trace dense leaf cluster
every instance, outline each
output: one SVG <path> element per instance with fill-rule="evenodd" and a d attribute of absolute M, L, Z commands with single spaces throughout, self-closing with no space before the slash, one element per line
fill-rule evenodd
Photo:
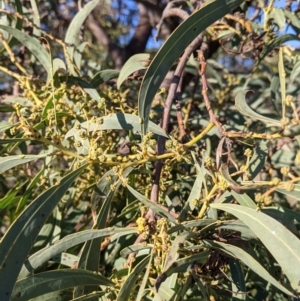
<path fill-rule="evenodd" d="M 300 280 L 299 202 L 300 198 L 300 143 L 299 80 L 300 64 L 298 51 L 282 43 L 299 38 L 294 34 L 279 34 L 288 23 L 298 35 L 300 30 L 296 1 L 287 1 L 285 9 L 275 7 L 274 2 L 231 0 L 200 1 L 199 8 L 194 1 L 180 7 L 177 0 L 166 6 L 158 30 L 169 15 L 184 19 L 155 54 L 141 53 L 131 56 L 121 69 L 108 69 L 110 54 L 95 56 L 94 49 L 88 45 L 91 33 L 81 31 L 85 21 L 95 24 L 90 18 L 101 0 L 93 0 L 84 5 L 71 19 L 62 42 L 58 35 L 42 29 L 36 1 L 31 1 L 32 17 L 27 14 L 28 6 L 16 0 L 8 4 L 1 3 L 0 34 L 2 63 L 0 69 L 4 81 L 15 86 L 14 92 L 7 88 L 0 102 L 0 214 L 1 230 L 0 251 L 0 300 L 196 300 L 293 300 L 299 296 Z M 118 22 L 109 18 L 97 29 L 112 26 L 109 32 L 115 40 L 123 34 Z"/>

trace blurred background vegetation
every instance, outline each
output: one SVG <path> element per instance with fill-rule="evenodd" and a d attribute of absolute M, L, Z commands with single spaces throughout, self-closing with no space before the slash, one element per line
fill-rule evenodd
<path fill-rule="evenodd" d="M 0 245 L 0 283 L 4 283 L 0 296 L 5 300 L 51 300 L 297 300 L 300 265 L 299 231 L 300 169 L 299 107 L 300 39 L 300 1 L 234 1 L 234 10 L 214 23 L 200 13 L 205 4 L 213 6 L 215 1 L 105 0 L 88 1 L 0 1 L 0 134 L 0 235 L 3 239 Z M 201 37 L 201 47 L 195 48 L 184 67 L 166 126 L 162 126 L 168 99 L 180 61 L 176 56 L 151 103 L 149 132 L 141 136 L 141 111 L 146 112 L 138 92 L 147 84 L 147 69 L 158 63 L 155 54 L 171 47 L 170 38 L 189 16 L 198 13 L 208 24 Z M 54 205 L 41 221 L 37 221 L 40 212 L 31 205 L 39 201 L 51 204 L 51 197 Z M 12 264 L 15 255 L 22 261 L 9 278 L 4 266 Z M 208 86 L 208 95 L 215 122 L 208 109 L 203 89 L 204 81 Z M 61 272 L 74 271 L 75 283 L 69 283 Z M 240 204 L 245 210 L 237 213 L 226 204 Z M 59 242 L 61 250 L 46 254 L 40 250 L 52 250 Z M 187 47 L 178 37 L 180 52 L 186 51 Z M 6 295 L 6 288 L 16 281 L 15 289 Z M 44 277 L 44 286 L 33 277 Z M 84 233 L 81 239 L 69 235 Z M 44 290 L 49 283 L 53 284 L 52 290 Z M 36 226 L 36 236 L 28 234 Z M 98 277 L 89 275 L 89 271 L 95 271 Z M 207 63 L 203 74 L 201 62 Z M 274 232 L 281 234 L 272 241 Z M 18 253 L 24 245 L 24 255 Z"/>

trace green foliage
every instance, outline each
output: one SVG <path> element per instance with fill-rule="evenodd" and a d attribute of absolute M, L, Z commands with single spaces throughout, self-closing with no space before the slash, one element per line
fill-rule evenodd
<path fill-rule="evenodd" d="M 174 62 L 175 62 L 182 52 L 203 30 L 226 14 L 230 12 L 240 4 L 242 3 L 242 0 L 228 1 L 223 0 L 219 1 L 211 1 L 200 10 L 192 15 L 175 30 L 158 52 L 146 72 L 141 86 L 139 98 L 139 115 L 143 124 L 142 127 L 143 136 L 147 130 L 150 110 L 152 101 L 157 91 Z"/>
<path fill-rule="evenodd" d="M 92 61 L 88 43 L 79 39 L 80 28 L 99 1 L 94 0 L 85 5 L 72 20 L 63 41 L 42 30 L 36 2 L 30 1 L 34 13 L 30 21 L 24 12 L 28 10 L 18 1 L 11 3 L 13 10 L 1 10 L 1 71 L 8 81 L 14 80 L 21 90 L 20 95 L 4 96 L 0 106 L 1 119 L 0 126 L 0 214 L 1 230 L 0 253 L 0 300 L 175 300 L 292 300 L 299 297 L 300 279 L 299 203 L 300 199 L 300 120 L 298 103 L 300 63 L 298 52 L 281 44 L 296 37 L 289 34 L 279 36 L 277 29 L 284 28 L 287 18 L 296 32 L 300 30 L 297 12 L 275 8 L 272 1 L 260 8 L 265 22 L 244 18 L 250 8 L 241 0 L 222 0 L 209 1 L 179 25 L 153 58 L 150 53 L 136 54 L 130 58 L 120 71 L 112 69 L 91 70 L 87 63 L 102 63 Z M 249 72 L 245 72 L 246 64 L 241 62 L 242 71 L 225 62 L 236 58 L 251 59 Z M 172 83 L 166 89 L 160 86 L 174 66 L 176 71 Z M 215 41 L 222 46 L 212 57 L 208 57 L 209 49 Z M 26 49 L 23 62 L 15 58 L 20 45 Z M 35 35 L 26 34 L 25 22 Z M 193 57 L 198 49 L 197 62 Z M 186 83 L 181 79 L 193 78 Z"/>

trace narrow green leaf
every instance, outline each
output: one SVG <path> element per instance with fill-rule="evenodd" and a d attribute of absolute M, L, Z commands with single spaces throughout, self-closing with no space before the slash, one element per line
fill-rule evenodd
<path fill-rule="evenodd" d="M 300 200 L 300 185 L 295 184 L 293 188 L 293 190 L 290 190 L 279 188 L 275 190 L 280 193 L 285 195 L 290 196 L 298 200 Z"/>
<path fill-rule="evenodd" d="M 117 70 L 112 69 L 108 69 L 106 70 L 102 70 L 95 74 L 95 75 L 91 81 L 90 84 L 94 87 L 96 88 L 103 83 L 104 83 L 110 80 L 118 78 L 120 72 Z"/>
<path fill-rule="evenodd" d="M 286 117 L 286 106 L 285 102 L 286 96 L 286 79 L 285 81 L 286 75 L 284 67 L 283 49 L 281 46 L 279 53 L 279 58 L 278 67 L 280 83 L 282 106 L 282 122 L 284 122 L 284 118 Z"/>
<path fill-rule="evenodd" d="M 50 244 L 50 242 L 55 226 L 56 222 L 55 215 L 55 211 L 57 211 L 57 207 L 55 207 L 53 211 L 47 221 L 42 227 L 36 240 L 32 248 L 33 252 L 44 247 L 48 244 Z"/>
<path fill-rule="evenodd" d="M 17 142 L 23 142 L 31 140 L 28 138 L 13 138 L 11 139 L 0 139 L 0 144 L 11 144 Z"/>
<path fill-rule="evenodd" d="M 73 233 L 76 226 L 82 220 L 82 216 L 88 212 L 89 212 L 89 204 L 90 204 L 88 199 L 82 199 L 80 203 L 75 207 L 71 206 L 66 213 L 68 214 L 68 218 L 62 220 L 62 224 L 63 236 L 69 235 Z M 66 204 L 71 204 L 76 192 L 76 188 L 74 187 L 70 187 L 68 191 L 70 192 L 68 196 L 65 193 L 63 200 L 66 201 Z"/>
<path fill-rule="evenodd" d="M 296 78 L 298 78 L 298 77 L 300 73 L 300 61 L 298 61 L 294 66 L 292 71 L 290 75 L 291 84 L 292 83 L 293 83 Z"/>
<path fill-rule="evenodd" d="M 140 202 L 137 200 L 134 201 L 129 203 L 128 204 L 128 205 L 123 208 L 121 213 L 116 216 L 110 220 L 109 225 L 110 226 L 112 226 L 123 220 L 128 218 L 128 216 L 132 216 L 135 215 L 136 210 L 139 210 L 140 206 Z"/>
<path fill-rule="evenodd" d="M 88 295 L 81 296 L 77 298 L 72 299 L 69 301 L 88 301 L 92 300 L 96 297 L 98 297 L 99 298 L 106 294 L 106 292 L 102 291 L 98 292 L 93 292 L 90 294 L 86 294 Z M 102 299 L 98 299 L 100 300 Z"/>
<path fill-rule="evenodd" d="M 174 217 L 170 214 L 168 210 L 161 205 L 152 202 L 145 197 L 130 186 L 128 185 L 126 185 L 127 189 L 140 201 L 146 206 L 154 211 L 158 214 L 166 218 L 170 221 L 175 224 L 177 224 L 177 223 Z"/>
<path fill-rule="evenodd" d="M 290 231 L 296 235 L 298 235 L 298 231 L 295 225 L 295 224 L 300 223 L 300 214 L 297 212 L 284 207 L 280 207 L 275 206 L 277 207 L 266 207 L 261 209 L 261 211 L 276 220 L 284 226 Z"/>
<path fill-rule="evenodd" d="M 86 42 L 84 42 L 80 44 L 77 48 L 74 53 L 74 62 L 75 64 L 79 70 L 81 69 L 81 65 L 82 55 L 85 48 L 88 43 Z"/>
<path fill-rule="evenodd" d="M 295 13 L 296 12 L 289 11 L 285 9 L 283 12 L 284 14 L 289 20 L 294 27 L 299 30 L 300 28 L 300 23 L 299 19 Z"/>
<path fill-rule="evenodd" d="M 56 72 L 60 71 L 64 71 L 63 72 L 65 75 L 67 71 L 66 70 L 66 66 L 64 62 L 64 61 L 59 58 L 55 58 L 52 63 L 53 67 L 53 76 Z"/>
<path fill-rule="evenodd" d="M 168 234 L 171 234 L 175 232 L 182 231 L 187 231 L 188 228 L 199 227 L 205 227 L 209 225 L 217 222 L 218 221 L 213 219 L 207 218 L 209 219 L 194 220 L 182 222 L 181 224 L 173 226 L 172 228 L 168 230 Z"/>
<path fill-rule="evenodd" d="M 77 136 L 82 129 L 86 129 L 88 132 L 104 130 L 112 130 L 110 129 L 119 130 L 127 130 L 140 131 L 139 117 L 135 115 L 127 114 L 118 113 L 112 114 L 107 116 L 101 117 L 101 123 L 85 122 L 81 123 L 81 129 L 77 131 L 74 127 L 66 133 L 65 138 L 66 139 L 72 136 Z M 150 121 L 149 126 L 149 130 L 155 134 L 160 135 L 167 138 L 168 136 L 166 132 L 160 127 L 154 123 Z"/>
<path fill-rule="evenodd" d="M 163 271 L 167 271 L 178 258 L 179 256 L 178 252 L 180 248 L 188 238 L 189 238 L 194 235 L 190 232 L 184 232 L 182 233 L 181 233 L 177 236 L 176 237 L 172 243 L 170 250 L 166 258 Z"/>
<path fill-rule="evenodd" d="M 130 254 L 134 252 L 137 252 L 141 250 L 151 250 L 153 246 L 151 245 L 138 244 L 134 244 L 134 245 L 129 246 L 125 248 L 120 251 L 120 255 L 125 258 Z"/>
<path fill-rule="evenodd" d="M 176 293 L 175 292 L 175 291 L 163 283 L 160 288 L 158 292 L 154 292 L 155 294 L 154 299 L 153 297 L 152 301 L 157 301 L 168 300 L 173 301 Z"/>
<path fill-rule="evenodd" d="M 79 262 L 78 263 L 78 268 L 86 270 L 94 271 L 98 271 L 99 260 L 100 256 L 100 246 L 102 241 L 102 237 L 98 237 L 100 238 L 95 238 L 86 242 L 82 248 Z M 108 195 L 102 204 L 101 208 L 99 212 L 95 223 L 92 229 L 100 229 L 105 228 L 105 226 L 110 207 L 112 199 L 114 195 L 114 191 L 110 191 Z M 92 292 L 98 289 L 94 286 L 88 287 L 82 287 L 78 286 L 74 291 L 74 297 L 78 297 Z"/>
<path fill-rule="evenodd" d="M 247 299 L 246 286 L 243 271 L 240 264 L 236 259 L 230 258 L 229 260 L 229 264 L 231 275 L 231 277 L 233 281 L 231 285 L 232 285 L 232 301 L 241 300 L 245 300 Z"/>
<path fill-rule="evenodd" d="M 209 293 L 207 289 L 204 284 L 205 282 L 205 280 L 203 280 L 197 275 L 195 271 L 191 271 L 191 275 L 196 283 L 197 286 L 199 291 L 201 292 L 204 298 L 204 300 L 209 300 L 209 296 L 208 293 Z"/>
<path fill-rule="evenodd" d="M 295 162 L 295 158 L 296 154 L 295 152 L 287 148 L 282 148 L 278 150 L 271 156 L 271 161 L 275 168 L 289 166 L 294 166 Z M 285 128 L 284 133 L 286 130 Z"/>
<path fill-rule="evenodd" d="M 146 271 L 143 275 L 143 279 L 140 285 L 138 293 L 135 301 L 139 301 L 143 300 L 142 298 L 145 292 L 146 285 L 148 281 L 149 277 L 150 270 L 152 266 L 152 260 L 154 251 L 152 250 L 149 261 Z"/>
<path fill-rule="evenodd" d="M 41 168 L 41 169 L 35 176 L 31 181 L 27 187 L 25 193 L 24 192 L 16 210 L 17 213 L 21 212 L 24 208 L 26 204 L 28 199 L 32 196 L 32 191 L 36 185 L 42 175 L 45 173 L 45 169 L 43 168 Z"/>
<path fill-rule="evenodd" d="M 115 174 L 114 170 L 110 169 L 105 173 L 103 175 L 97 184 L 95 189 L 92 194 L 91 198 L 92 202 L 92 207 L 94 203 L 95 204 L 93 208 L 96 210 L 98 201 L 99 202 L 100 197 L 104 198 L 108 195 L 111 190 L 111 185 L 115 184 L 119 179 L 119 177 Z"/>
<path fill-rule="evenodd" d="M 176 288 L 176 286 L 178 282 L 178 273 L 175 273 L 168 277 L 166 281 L 162 284 L 158 293 L 161 295 L 160 293 L 162 290 L 162 288 L 165 292 L 165 293 L 169 294 L 169 293 L 173 295 Z M 165 289 L 168 288 L 168 290 Z M 169 299 L 168 299 L 166 300 L 171 300 Z"/>
<path fill-rule="evenodd" d="M 241 238 L 246 241 L 249 240 L 253 240 L 257 239 L 257 237 L 251 229 L 240 220 L 225 220 L 227 221 L 217 222 L 221 224 L 215 228 L 217 228 L 230 230 L 236 232 L 240 232 Z"/>
<path fill-rule="evenodd" d="M 274 257 L 275 258 L 290 281 L 291 285 L 295 291 L 299 291 L 300 285 L 299 281 L 300 277 L 300 240 L 286 228 L 276 220 L 261 212 L 249 208 L 231 204 L 211 204 L 212 207 L 218 209 L 231 213 L 243 221 L 257 236 Z M 289 267 L 295 267 L 292 269 Z"/>
<path fill-rule="evenodd" d="M 204 177 L 205 170 L 203 165 L 201 169 L 198 173 L 197 176 L 197 177 L 194 183 L 191 191 L 189 195 L 188 199 L 185 204 L 184 207 L 180 213 L 178 217 L 178 221 L 181 222 L 187 219 L 188 213 L 189 212 L 193 211 L 195 207 L 194 202 L 196 200 L 200 200 L 201 193 L 202 189 L 202 185 L 205 175 Z"/>
<path fill-rule="evenodd" d="M 285 293 L 291 296 L 293 296 L 293 294 L 276 280 L 260 263 L 247 252 L 243 249 L 229 244 L 221 243 L 223 242 L 205 240 L 203 241 L 205 245 L 210 247 L 211 248 L 216 248 L 223 251 L 228 254 L 235 258 L 237 258 L 240 260 L 249 267 L 256 273 L 261 277 Z"/>
<path fill-rule="evenodd" d="M 64 253 L 62 253 L 51 258 L 51 261 L 66 266 L 70 268 L 74 267 L 74 263 L 75 265 L 79 260 L 79 256 L 76 256 L 72 254 L 63 252 Z"/>
<path fill-rule="evenodd" d="M 131 293 L 132 293 L 132 289 L 134 286 L 138 278 L 142 273 L 144 269 L 149 263 L 151 257 L 149 254 L 148 256 L 144 258 L 141 262 L 139 262 L 129 275 L 121 287 L 121 288 L 117 297 L 116 301 L 126 301 L 128 300 Z"/>
<path fill-rule="evenodd" d="M 214 0 L 216 1 L 211 1 L 193 14 L 178 26 L 158 52 L 148 68 L 143 80 L 139 94 L 138 109 L 142 124 L 142 134 L 144 135 L 147 131 L 150 110 L 153 99 L 157 91 L 171 67 L 188 45 L 202 32 L 209 26 L 222 17 L 230 12 L 241 4 L 244 0 Z"/>
<path fill-rule="evenodd" d="M 78 268 L 80 268 L 93 271 L 98 269 L 100 254 L 100 250 L 99 245 L 100 247 L 102 241 L 102 237 L 101 237 L 88 241 L 84 244 L 78 264 Z M 104 201 L 102 201 L 102 205 L 100 209 L 95 222 L 92 229 L 100 229 L 105 228 L 107 219 L 109 212 L 112 200 L 116 191 L 122 183 L 118 178 L 117 183 L 113 183 L 114 185 L 114 190 L 110 190 Z M 74 293 L 74 297 L 78 297 L 83 294 L 90 293 L 98 288 L 92 286 L 84 288 L 80 287 L 75 289 Z M 124 170 L 122 175 L 125 179 L 129 174 L 133 168 L 128 168 Z M 100 180 L 97 186 L 99 186 L 108 182 L 105 175 Z"/>
<path fill-rule="evenodd" d="M 150 54 L 142 53 L 144 54 L 136 54 L 129 58 L 122 68 L 119 74 L 119 76 L 117 82 L 117 88 L 120 89 L 120 87 L 127 77 L 139 70 L 147 68 L 149 64 L 150 60 Z"/>
<path fill-rule="evenodd" d="M 84 22 L 87 17 L 95 7 L 99 4 L 100 0 L 93 0 L 85 5 L 75 16 L 72 20 L 68 27 L 65 38 L 65 42 L 68 46 L 67 48 L 71 61 L 67 60 L 67 64 L 70 72 L 75 75 L 74 67 L 73 66 L 74 52 L 75 46 L 79 44 L 78 43 L 80 33 L 80 29 Z"/>
<path fill-rule="evenodd" d="M 248 193 L 239 194 L 233 190 L 232 189 L 230 193 L 232 194 L 232 195 L 240 205 L 248 207 L 254 209 L 258 208 L 257 207 L 255 203 L 247 194 Z"/>
<path fill-rule="evenodd" d="M 107 229 L 96 230 L 94 229 L 82 231 L 78 233 L 71 234 L 56 242 L 55 244 L 40 250 L 29 257 L 25 262 L 19 275 L 19 279 L 26 277 L 36 269 L 49 260 L 53 257 L 61 253 L 66 250 L 89 240 L 101 237 L 113 235 L 115 234 L 124 235 L 134 234 L 137 233 L 137 228 L 105 228 Z M 111 241 L 114 240 L 112 236 Z"/>
<path fill-rule="evenodd" d="M 98 93 L 94 87 L 90 84 L 81 78 L 80 77 L 72 76 L 61 76 L 60 79 L 61 82 L 66 82 L 68 86 L 69 85 L 79 85 L 86 93 L 90 95 L 92 99 L 96 100 L 98 102 L 100 101 L 100 97 Z"/>
<path fill-rule="evenodd" d="M 279 106 L 279 100 L 278 102 L 279 96 L 279 92 L 278 88 L 280 84 L 279 77 L 277 76 L 273 76 L 272 78 L 270 87 L 271 99 L 277 114 L 280 115 L 281 115 L 281 103 Z"/>
<path fill-rule="evenodd" d="M 4 103 L 5 103 L 13 105 L 17 103 L 23 106 L 33 107 L 32 106 L 32 102 L 29 100 L 23 97 L 15 96 L 7 96 L 6 98 L 1 101 Z"/>
<path fill-rule="evenodd" d="M 207 250 L 193 255 L 182 258 L 176 261 L 157 278 L 154 286 L 157 292 L 160 286 L 167 278 L 168 277 L 174 273 L 185 272 L 189 270 L 189 269 L 193 269 L 194 266 L 198 264 L 201 265 L 205 263 L 210 253 L 209 250 Z"/>
<path fill-rule="evenodd" d="M 53 231 L 51 234 L 49 242 L 50 246 L 51 245 L 55 243 L 60 239 L 62 230 L 61 227 L 62 217 L 62 213 L 60 209 L 59 209 L 57 205 L 56 207 L 53 211 L 54 224 Z"/>
<path fill-rule="evenodd" d="M 18 193 L 21 187 L 15 187 L 7 193 L 4 197 L 0 199 L 0 209 L 2 209 L 2 210 L 6 208 L 8 209 L 10 208 L 20 201 L 21 197 L 20 196 L 16 196 Z"/>
<path fill-rule="evenodd" d="M 20 42 L 28 48 L 33 55 L 37 58 L 48 74 L 48 78 L 51 77 L 51 60 L 50 55 L 46 50 L 41 44 L 39 40 L 30 36 L 15 28 L 10 27 L 8 26 L 0 25 L 0 28 L 6 31 L 13 36 Z"/>
<path fill-rule="evenodd" d="M 37 4 L 35 0 L 30 0 L 30 2 L 33 14 L 33 22 L 35 26 L 33 28 L 33 35 L 36 39 L 37 38 L 41 36 L 41 30 L 39 29 L 41 26 L 40 21 L 40 17 L 38 8 Z"/>
<path fill-rule="evenodd" d="M 285 16 L 283 10 L 284 9 L 277 8 L 273 8 L 271 12 L 268 16 L 269 19 L 273 19 L 278 26 L 280 30 L 283 29 L 286 24 L 286 21 Z"/>
<path fill-rule="evenodd" d="M 3 172 L 21 164 L 24 164 L 34 160 L 47 157 L 49 154 L 47 153 L 43 153 L 45 154 L 33 155 L 18 155 L 3 157 L 0 158 L 0 173 L 4 173 Z"/>
<path fill-rule="evenodd" d="M 274 49 L 279 46 L 288 41 L 300 41 L 300 38 L 295 35 L 289 34 L 285 34 L 274 39 L 268 44 L 264 47 L 259 56 L 257 64 L 259 64 L 264 57 L 268 54 Z"/>
<path fill-rule="evenodd" d="M 257 113 L 250 108 L 247 103 L 246 99 L 246 95 L 248 91 L 241 91 L 237 93 L 235 100 L 235 105 L 239 112 L 245 116 L 249 117 L 253 119 L 259 120 L 267 124 L 271 124 L 271 125 L 280 127 L 282 125 L 281 124 L 280 120 L 276 120 L 271 118 L 266 117 Z"/>
<path fill-rule="evenodd" d="M 0 132 L 6 131 L 7 130 L 15 126 L 16 126 L 16 124 L 12 124 L 4 120 L 0 121 Z"/>
<path fill-rule="evenodd" d="M 236 181 L 235 182 L 232 178 L 229 173 L 228 166 L 226 163 L 222 163 L 224 164 L 221 164 L 220 172 L 222 176 L 227 183 L 229 187 L 239 187 L 239 185 Z"/>
<path fill-rule="evenodd" d="M 216 201 L 216 203 L 229 203 L 233 198 L 233 197 L 229 190 L 226 190 Z"/>
<path fill-rule="evenodd" d="M 47 114 L 48 110 L 53 109 L 54 105 L 53 106 L 53 101 L 52 96 L 44 105 L 41 118 L 44 120 L 46 120 L 48 113 Z M 37 130 L 37 127 L 36 128 Z"/>
<path fill-rule="evenodd" d="M 13 112 L 15 111 L 14 107 L 10 106 L 11 105 L 6 105 L 0 104 L 0 112 L 4 112 L 5 113 L 9 112 Z"/>
<path fill-rule="evenodd" d="M 221 30 L 218 35 L 217 38 L 220 39 L 226 39 L 224 38 L 228 37 L 232 36 L 232 30 Z"/>
<path fill-rule="evenodd" d="M 291 209 L 286 208 L 286 207 L 277 206 L 275 207 L 267 207 L 262 209 L 263 212 L 273 217 L 272 213 L 269 212 L 272 211 L 277 210 L 277 211 L 282 213 L 285 218 L 290 220 L 290 222 L 295 222 L 299 224 L 300 224 L 300 213 Z M 277 218 L 276 216 L 276 218 L 274 217 L 276 220 Z M 279 220 L 281 223 L 280 219 L 279 217 Z M 284 225 L 284 222 L 283 223 Z"/>
<path fill-rule="evenodd" d="M 72 298 L 72 294 L 70 290 L 59 290 L 61 291 L 56 291 L 39 296 L 35 298 L 30 299 L 30 301 L 42 301 L 40 300 L 47 301 L 68 301 Z"/>
<path fill-rule="evenodd" d="M 0 301 L 9 301 L 16 280 L 24 262 L 40 230 L 63 195 L 74 181 L 86 167 L 86 164 L 61 179 L 59 185 L 56 185 L 47 190 L 34 200 L 19 216 L 14 222 L 5 234 L 0 243 L 0 281 L 1 285 L 0 290 Z"/>
<path fill-rule="evenodd" d="M 252 179 L 254 179 L 259 173 L 265 165 L 266 161 L 268 157 L 268 148 L 269 142 L 267 141 L 261 140 L 259 144 L 255 147 L 253 155 L 251 158 L 249 165 L 249 171 L 251 175 Z"/>
<path fill-rule="evenodd" d="M 29 277 L 17 281 L 13 291 L 11 301 L 17 300 L 20 301 L 26 301 L 38 296 L 51 292 L 55 291 L 69 288 L 74 287 L 80 285 L 94 285 L 113 286 L 113 284 L 110 280 L 103 276 L 99 274 L 84 270 L 76 269 L 68 269 L 62 270 L 50 271 L 39 273 Z"/>

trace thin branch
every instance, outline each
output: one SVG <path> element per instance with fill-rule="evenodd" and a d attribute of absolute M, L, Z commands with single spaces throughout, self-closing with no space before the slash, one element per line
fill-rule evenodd
<path fill-rule="evenodd" d="M 199 73 L 202 81 L 202 94 L 205 105 L 208 112 L 209 113 L 210 121 L 214 123 L 217 128 L 219 129 L 220 133 L 222 133 L 222 127 L 221 125 L 214 114 L 211 105 L 208 95 L 208 84 L 206 76 L 206 68 L 207 64 L 205 59 L 204 52 L 205 51 L 204 47 L 200 47 L 202 48 L 198 51 L 198 56 L 200 63 Z"/>
<path fill-rule="evenodd" d="M 157 31 L 155 37 L 154 36 L 155 41 L 157 40 L 159 35 L 160 35 L 161 30 L 164 20 L 165 19 L 174 16 L 176 16 L 182 19 L 183 20 L 187 19 L 189 16 L 189 14 L 185 11 L 180 8 L 174 8 L 174 4 L 179 3 L 185 2 L 186 1 L 179 0 L 175 0 L 173 1 L 168 3 L 163 12 L 162 18 L 161 19 L 157 26 Z"/>
<path fill-rule="evenodd" d="M 162 128 L 166 131 L 168 131 L 171 107 L 175 97 L 179 82 L 185 66 L 190 56 L 202 43 L 203 39 L 202 32 L 194 39 L 186 49 L 181 57 L 174 74 L 174 76 L 171 84 L 169 90 L 164 109 L 163 117 L 162 122 Z M 153 183 L 152 187 L 150 200 L 155 203 L 158 203 L 160 177 L 163 164 L 162 160 L 156 161 L 155 169 L 153 173 Z M 164 153 L 165 147 L 165 142 L 166 138 L 159 135 L 157 145 L 157 154 L 159 155 Z M 147 218 L 149 218 L 149 222 L 154 222 L 154 214 L 150 208 L 147 214 Z"/>

